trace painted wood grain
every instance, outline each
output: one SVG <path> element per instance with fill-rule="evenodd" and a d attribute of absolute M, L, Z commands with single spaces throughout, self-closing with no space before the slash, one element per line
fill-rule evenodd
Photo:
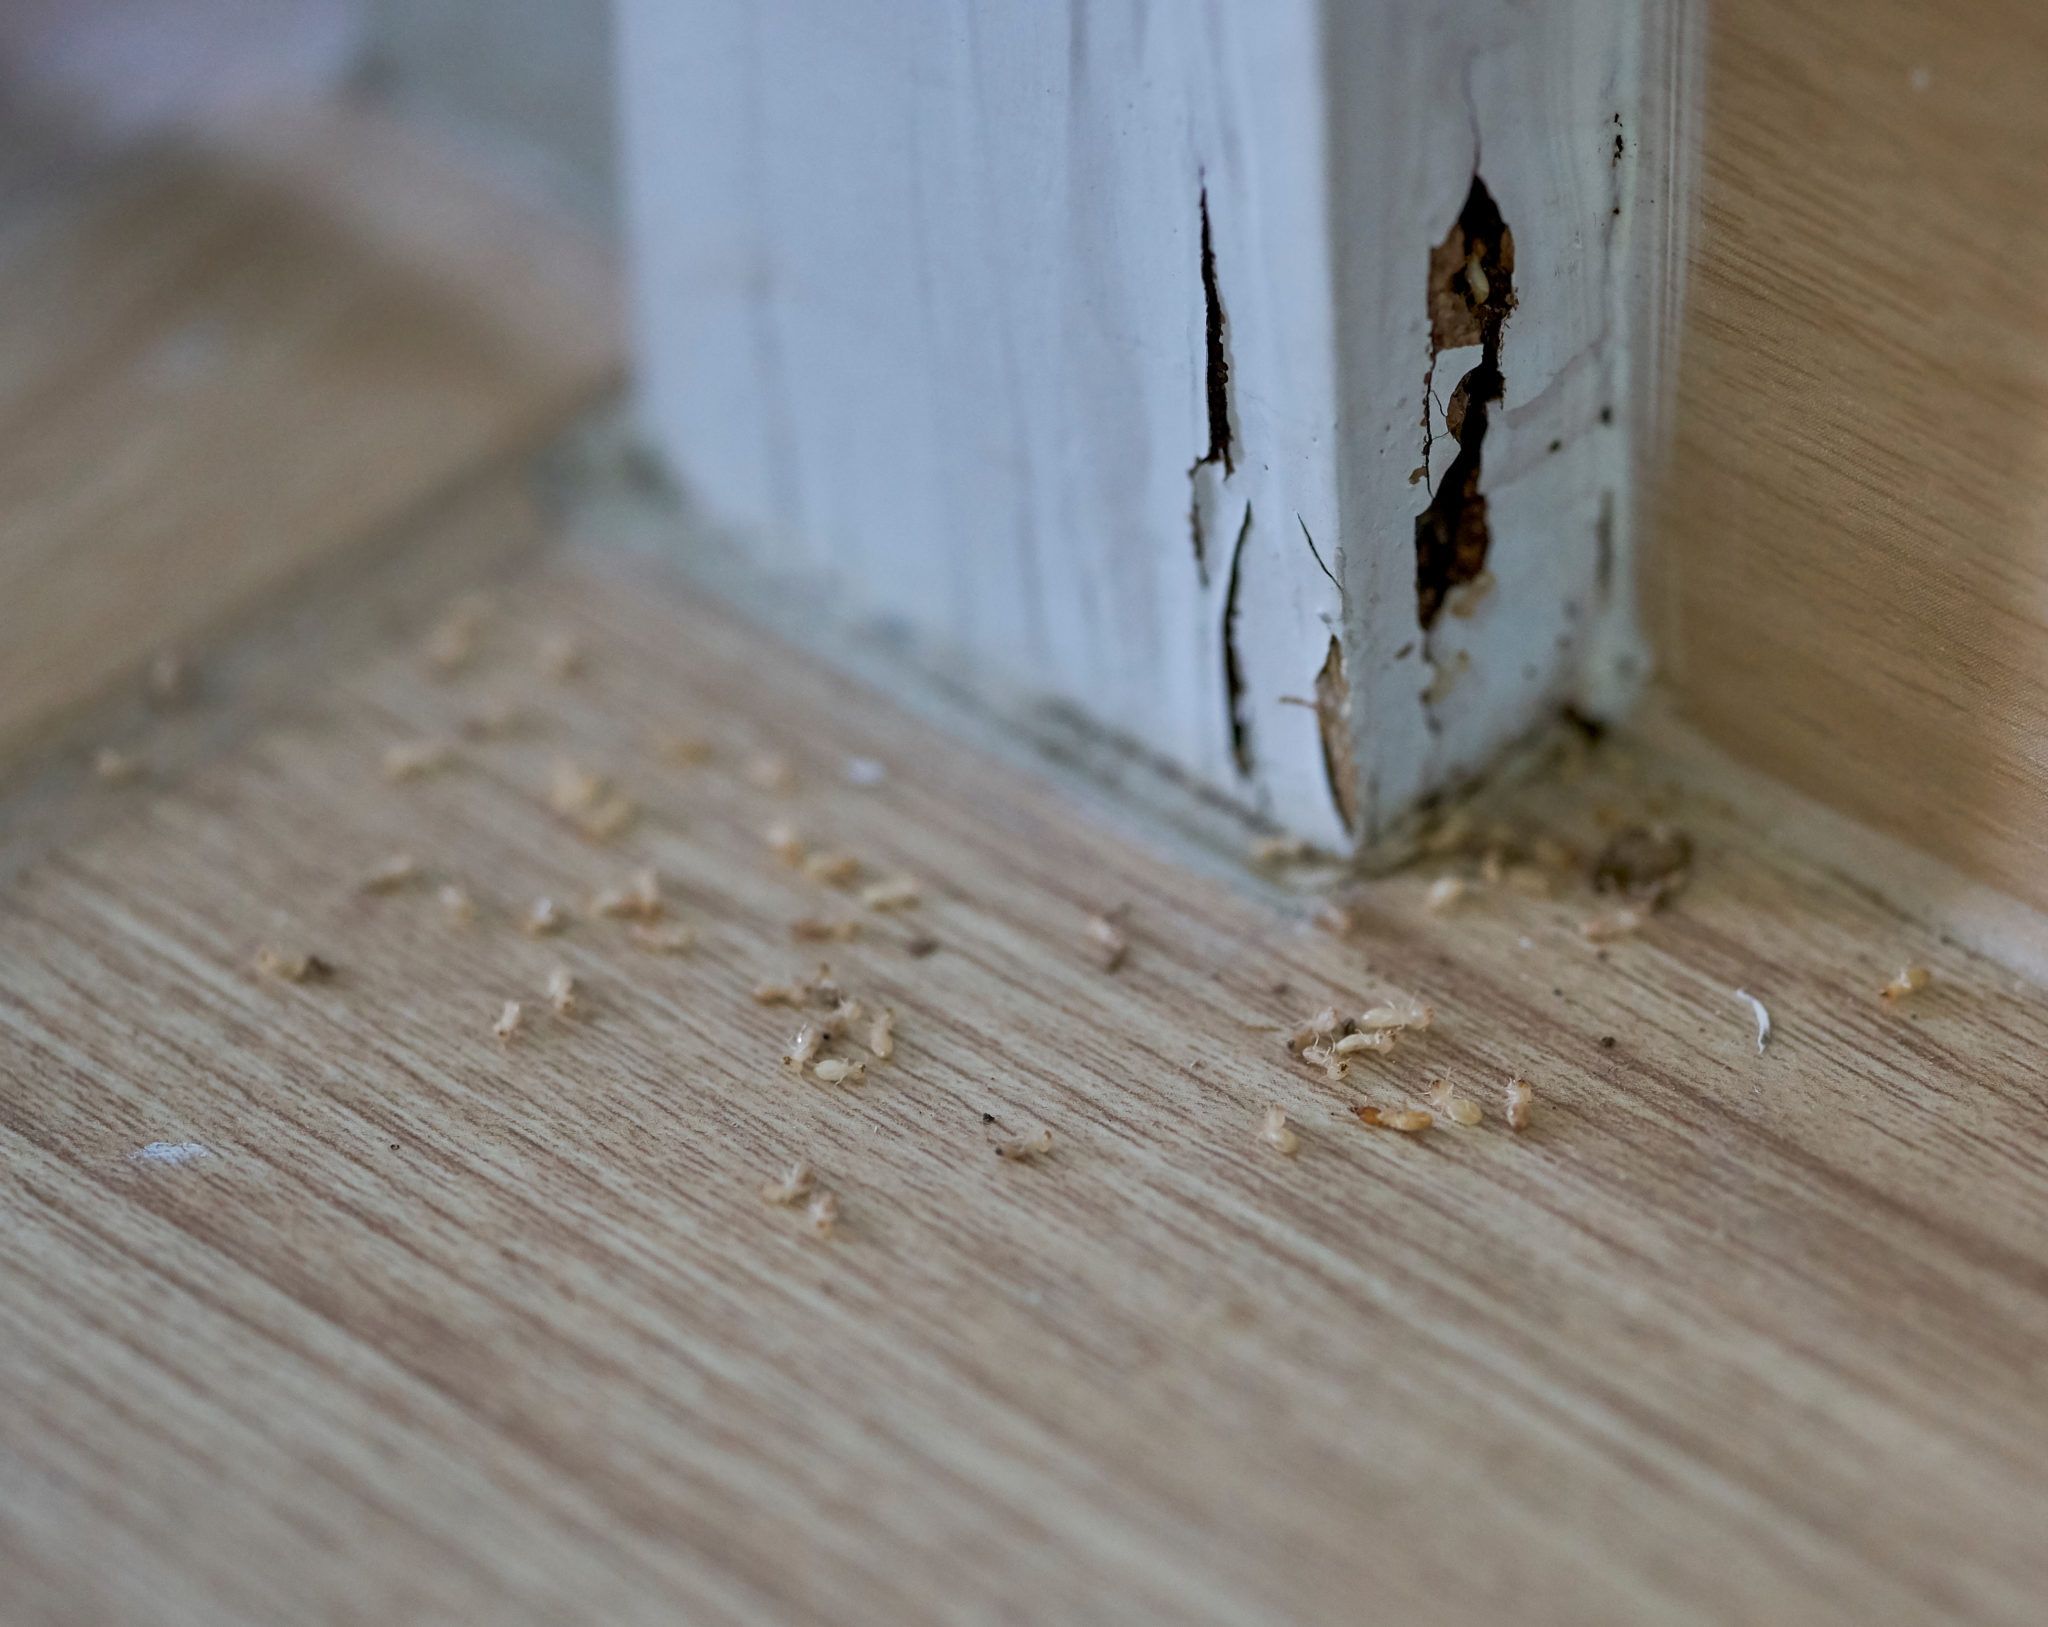
<path fill-rule="evenodd" d="M 1933 943 L 1862 896 L 1759 848 L 1738 819 L 1664 789 L 1655 765 L 1601 752 L 1522 792 L 1514 817 L 1590 848 L 1615 818 L 1678 817 L 1701 844 L 1694 887 L 1639 934 L 1596 951 L 1577 931 L 1589 903 L 1482 891 L 1451 915 L 1421 910 L 1428 874 L 1363 887 L 1349 939 L 1104 833 L 1054 791 L 942 736 L 638 565 L 592 555 L 504 582 L 471 672 L 434 682 L 412 642 L 349 665 L 245 749 L 127 798 L 122 816 L 19 876 L 0 902 L 0 1543 L 15 1622 L 1264 1621 L 2032 1621 L 2044 1586 L 2048 1244 L 2039 1004 L 1988 963 Z M 779 1061 L 794 1019 L 748 996 L 827 955 L 848 991 L 897 1010 L 900 1050 L 858 1090 L 794 1079 Z M 762 831 L 776 819 L 925 886 L 924 906 L 826 951 L 790 939 L 792 920 L 856 908 L 771 855 Z M 1435 1004 L 1429 1032 L 1339 1084 L 1294 1063 L 1264 1028 L 1392 989 Z M 654 866 L 697 952 L 651 958 L 606 920 L 535 942 L 513 920 L 541 892 L 575 904 L 641 865 Z M 1348 1111 L 1442 1075 L 1487 1103 L 1488 1125 L 1411 1140 L 1364 1129 Z M 559 756 L 615 777 L 643 812 L 614 847 L 583 843 L 545 803 Z M 515 700 L 527 723 L 412 785 L 379 776 L 391 742 L 445 736 L 490 700 Z M 843 1196 L 844 1227 L 821 1244 L 755 1189 L 801 1155 Z M 475 894 L 476 923 L 451 926 L 430 889 L 363 897 L 359 876 L 396 848 Z M 335 977 L 296 988 L 251 974 L 261 942 L 316 949 Z M 1086 922 L 1107 904 L 1128 905 L 1129 961 L 1108 976 L 1087 949 Z M 1908 957 L 1936 970 L 1924 1001 L 1886 1010 L 1873 990 Z M 558 961 L 582 979 L 587 1007 L 571 1021 L 545 1014 L 540 985 Z M 1494 1107 L 1510 1071 L 1536 1081 L 1533 1127 L 1511 1135 Z M 1045 1124 L 1056 1138 L 1046 1162 L 1004 1165 L 991 1141 Z M 537 670 L 541 640 L 581 639 L 586 670 L 565 684 Z M 530 1000 L 530 1031 L 507 1049 L 489 1031 L 502 999 Z M 1286 1159 L 1256 1137 L 1277 1102 L 1304 1138 Z M 1769 1002 L 1775 1036 L 1761 1058 L 1737 986 Z M 763 750 L 793 767 L 786 795 L 748 777 Z M 157 1141 L 209 1149 L 181 1166 L 134 1160 Z M 707 762 L 662 757 L 656 734 L 700 737 Z M 847 784 L 848 757 L 884 765 L 880 785 Z"/>

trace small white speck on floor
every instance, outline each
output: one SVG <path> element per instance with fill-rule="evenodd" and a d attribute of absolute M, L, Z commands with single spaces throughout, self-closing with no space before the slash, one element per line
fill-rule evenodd
<path fill-rule="evenodd" d="M 211 1156 L 210 1150 L 197 1142 L 154 1142 L 141 1147 L 130 1155 L 134 1162 L 181 1165 Z"/>
<path fill-rule="evenodd" d="M 1772 1026 L 1770 1015 L 1761 1000 L 1742 989 L 1737 989 L 1737 997 L 1746 1002 L 1752 1010 L 1757 1023 L 1756 1040 L 1758 1055 L 1764 1054 L 1766 1043 L 1771 1036 Z"/>
<path fill-rule="evenodd" d="M 842 772 L 845 783 L 858 788 L 872 788 L 883 783 L 888 775 L 883 763 L 869 758 L 855 757 L 845 761 Z"/>

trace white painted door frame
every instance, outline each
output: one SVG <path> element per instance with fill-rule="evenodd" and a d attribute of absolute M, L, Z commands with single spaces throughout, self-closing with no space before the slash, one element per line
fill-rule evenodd
<path fill-rule="evenodd" d="M 987 8 L 956 0 L 621 0 L 623 150 L 644 421 L 696 504 L 740 538 L 763 572 L 825 585 L 857 615 L 897 621 L 1011 684 L 1066 699 L 1261 817 L 1333 847 L 1384 842 L 1408 813 L 1564 707 L 1608 717 L 1625 707 L 1645 669 L 1633 608 L 1634 497 L 1684 189 L 1670 106 L 1684 14 L 1643 0 L 1346 4 L 1343 0 L 1090 0 Z"/>

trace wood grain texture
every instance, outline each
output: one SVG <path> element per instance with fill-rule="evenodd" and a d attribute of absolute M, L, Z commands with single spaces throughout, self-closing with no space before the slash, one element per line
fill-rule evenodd
<path fill-rule="evenodd" d="M 2048 255 L 2048 183 L 2038 159 L 2048 138 L 2048 18 L 2038 6 L 1989 0 L 1946 6 L 1731 0 L 1712 8 L 1703 182 L 1677 413 L 1677 445 L 1662 511 L 1661 652 L 1685 713 L 1736 755 L 2038 907 L 2048 900 L 2043 835 L 2048 786 L 2038 745 L 2048 727 L 2048 498 L 2048 291 L 2037 271 Z"/>
<path fill-rule="evenodd" d="M 0 901 L 0 1559 L 12 1622 L 656 1622 L 2033 1621 L 2047 1580 L 2048 1215 L 2039 1004 L 1988 963 L 1925 943 L 1879 907 L 1757 848 L 1731 816 L 1671 796 L 1626 755 L 1524 792 L 1520 813 L 1587 843 L 1597 814 L 1676 813 L 1702 844 L 1695 886 L 1642 933 L 1597 954 L 1575 930 L 1587 904 L 1486 895 L 1447 917 L 1421 913 L 1422 877 L 1372 883 L 1348 941 L 1105 834 L 1049 789 L 939 736 L 639 566 L 568 557 L 507 585 L 474 674 L 432 684 L 410 645 L 355 663 L 244 750 L 129 798 L 123 817 L 32 867 Z M 898 1011 L 901 1049 L 857 1091 L 793 1080 L 778 1061 L 793 1021 L 747 993 L 816 959 L 787 923 L 852 906 L 771 857 L 760 831 L 776 817 L 927 885 L 925 906 L 828 953 L 847 989 Z M 1429 1033 L 1335 1085 L 1253 1029 L 1398 987 L 1435 1002 Z M 574 901 L 641 864 L 657 866 L 697 953 L 649 959 L 607 921 L 534 943 L 511 920 L 539 892 Z M 565 753 L 617 777 L 645 812 L 614 849 L 582 844 L 543 805 L 551 761 Z M 408 787 L 377 776 L 389 742 L 440 734 L 493 695 L 530 709 L 528 728 Z M 1490 1123 L 1411 1140 L 1364 1130 L 1347 1110 L 1443 1074 L 1483 1097 Z M 396 847 L 475 890 L 481 918 L 455 930 L 426 891 L 362 898 L 357 876 Z M 560 960 L 585 981 L 589 1009 L 501 1050 L 489 1024 Z M 755 1188 L 801 1154 L 844 1196 L 842 1234 L 821 1245 Z M 249 971 L 262 941 L 312 947 L 339 967 L 333 982 L 292 988 Z M 1130 960 L 1109 976 L 1086 953 L 1084 922 L 1109 903 L 1129 904 Z M 563 685 L 535 673 L 534 646 L 551 629 L 586 641 L 587 673 Z M 1887 1011 L 1872 990 L 1905 957 L 1937 970 L 1924 1002 Z M 1535 1126 L 1511 1136 L 1494 1110 L 1509 1069 L 1537 1082 Z M 991 1138 L 1045 1123 L 1058 1140 L 1043 1165 L 998 1163 Z M 687 769 L 650 753 L 652 730 L 701 733 L 715 756 Z M 738 769 L 763 748 L 796 766 L 793 793 L 758 791 Z M 1255 1139 L 1275 1101 L 1304 1135 L 1294 1160 Z M 202 1142 L 210 1156 L 177 1168 L 132 1161 L 150 1142 Z M 1771 1003 L 1776 1037 L 1761 1057 L 1737 985 Z M 878 788 L 841 782 L 849 754 L 887 765 Z"/>
<path fill-rule="evenodd" d="M 570 230 L 495 195 L 375 117 L 326 108 L 240 125 L 183 154 L 148 157 L 87 187 L 36 193 L 0 224 L 0 275 L 9 297 L 0 332 L 0 661 L 0 752 L 11 752 L 139 666 L 161 644 L 195 638 L 348 545 L 387 533 L 399 517 L 479 466 L 535 446 L 613 380 L 618 363 L 614 279 L 600 256 Z"/>

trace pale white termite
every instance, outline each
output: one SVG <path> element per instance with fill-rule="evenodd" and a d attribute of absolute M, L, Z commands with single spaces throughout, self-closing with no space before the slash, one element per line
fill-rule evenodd
<path fill-rule="evenodd" d="M 1261 1139 L 1283 1155 L 1292 1156 L 1298 1151 L 1300 1143 L 1299 1135 L 1289 1126 L 1286 1113 L 1280 1106 L 1274 1105 L 1267 1108 L 1260 1133 Z"/>

